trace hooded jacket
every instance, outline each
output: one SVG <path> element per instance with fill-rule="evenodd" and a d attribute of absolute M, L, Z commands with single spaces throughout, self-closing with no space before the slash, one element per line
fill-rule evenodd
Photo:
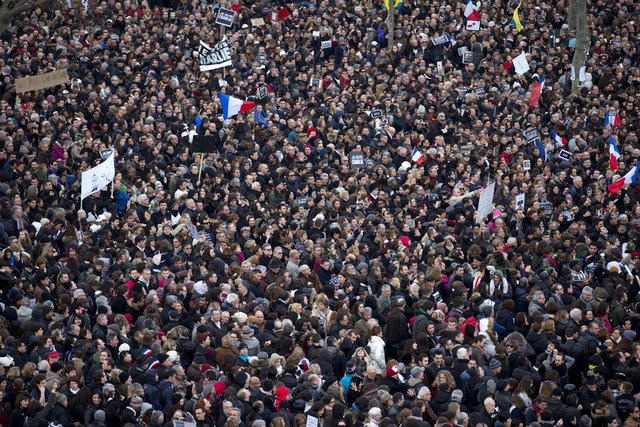
<path fill-rule="evenodd" d="M 384 340 L 380 337 L 376 336 L 372 336 L 369 342 L 370 356 L 372 365 L 376 368 L 376 372 L 380 375 L 384 373 L 386 368 L 385 351 L 385 344 Z"/>
<path fill-rule="evenodd" d="M 325 349 L 320 350 L 316 359 L 313 363 L 318 363 L 324 376 L 333 376 L 333 372 L 332 355 L 328 349 L 324 348 Z"/>

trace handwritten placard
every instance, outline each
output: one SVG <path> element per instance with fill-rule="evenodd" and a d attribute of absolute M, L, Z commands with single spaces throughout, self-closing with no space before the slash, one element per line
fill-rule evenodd
<path fill-rule="evenodd" d="M 68 78 L 67 68 L 63 68 L 49 73 L 21 78 L 16 78 L 15 83 L 16 93 L 23 93 L 31 91 L 35 91 L 56 86 L 60 84 L 64 84 L 69 82 L 69 76 Z"/>

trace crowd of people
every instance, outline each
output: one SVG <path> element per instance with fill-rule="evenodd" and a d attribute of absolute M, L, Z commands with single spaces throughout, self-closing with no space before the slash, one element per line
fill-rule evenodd
<path fill-rule="evenodd" d="M 397 6 L 391 35 L 383 2 L 233 0 L 229 3 L 110 0 L 65 3 L 54 0 L 13 17 L 0 43 L 0 403 L 2 426 L 245 427 L 640 426 L 640 296 L 640 190 L 632 183 L 613 193 L 608 187 L 640 162 L 638 41 L 640 2 L 603 0 L 587 3 L 589 44 L 585 70 L 571 72 L 576 33 L 568 24 L 568 1 L 479 2 L 480 30 L 468 31 L 462 2 L 404 0 Z M 81 173 L 101 163 L 113 149 L 116 174 L 111 184 L 81 200 Z M 214 47 L 225 35 L 231 47 L 232 66 L 200 72 L 198 53 L 200 40 Z M 17 94 L 16 79 L 67 68 L 69 83 Z M 256 109 L 223 120 L 218 92 L 257 104 Z M 495 183 L 489 215 L 478 217 L 479 196 Z M 215 24 L 220 6 L 237 12 L 231 28 Z M 524 51 L 530 71 L 517 75 L 512 61 Z M 194 134 L 207 136 L 206 154 L 192 152 Z M 610 168 L 609 141 L 618 143 L 617 171 Z M 537 103 L 530 100 L 543 75 L 544 85 Z M 522 31 L 511 22 L 517 6 Z"/>

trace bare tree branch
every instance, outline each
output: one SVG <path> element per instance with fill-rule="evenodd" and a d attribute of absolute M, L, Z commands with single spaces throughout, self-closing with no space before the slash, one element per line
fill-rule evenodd
<path fill-rule="evenodd" d="M 0 5 L 0 35 L 8 27 L 14 17 L 17 15 L 42 6 L 48 2 L 48 0 L 7 0 Z"/>

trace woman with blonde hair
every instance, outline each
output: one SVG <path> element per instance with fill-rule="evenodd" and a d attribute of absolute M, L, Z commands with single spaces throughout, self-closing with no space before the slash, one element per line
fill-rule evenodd
<path fill-rule="evenodd" d="M 166 339 L 166 340 L 162 346 L 162 350 L 164 354 L 165 353 L 169 351 L 175 351 L 177 347 L 177 346 L 176 342 L 172 339 Z"/>
<path fill-rule="evenodd" d="M 32 362 L 26 362 L 22 368 L 21 372 L 21 376 L 24 378 L 31 378 L 34 374 L 37 368 L 36 364 Z"/>
<path fill-rule="evenodd" d="M 435 379 L 432 384 L 432 388 L 437 392 L 441 387 L 442 384 L 447 383 L 449 387 L 449 391 L 453 391 L 456 387 L 456 382 L 452 375 L 449 371 L 443 369 L 438 372 Z"/>
<path fill-rule="evenodd" d="M 275 367 L 278 375 L 280 375 L 284 373 L 284 369 L 286 364 L 286 361 L 284 357 L 277 354 L 278 353 L 273 353 L 270 359 L 269 366 L 271 366 Z"/>
<path fill-rule="evenodd" d="M 295 366 L 299 366 L 298 365 L 302 360 L 305 356 L 304 352 L 300 346 L 296 346 L 291 353 L 287 360 L 287 363 L 289 363 Z"/>
<path fill-rule="evenodd" d="M 134 383 L 127 386 L 127 397 L 130 398 L 134 396 L 144 396 L 144 392 L 143 388 L 140 384 L 136 383 Z"/>
<path fill-rule="evenodd" d="M 8 371 L 6 377 L 7 383 L 7 387 L 6 385 L 7 390 L 11 390 L 13 387 L 13 383 L 15 379 L 20 377 L 21 373 L 20 368 L 16 366 L 12 366 Z"/>

